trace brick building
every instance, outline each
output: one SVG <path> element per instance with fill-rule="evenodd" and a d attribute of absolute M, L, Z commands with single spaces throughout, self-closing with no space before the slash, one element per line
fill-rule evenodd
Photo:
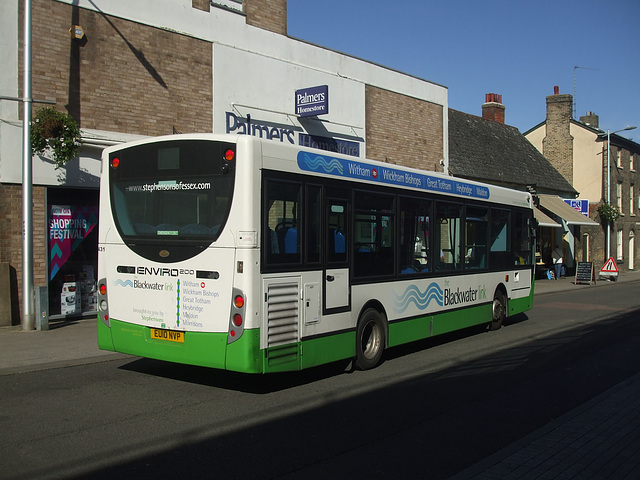
<path fill-rule="evenodd" d="M 588 216 L 598 225 L 581 227 L 577 240 L 579 247 L 576 258 L 583 261 L 593 261 L 595 265 L 602 266 L 608 258 L 607 250 L 617 263 L 618 269 L 631 270 L 636 268 L 640 254 L 635 239 L 639 224 L 637 215 L 640 205 L 638 187 L 640 179 L 636 171 L 640 157 L 640 145 L 623 137 L 621 132 L 610 134 L 610 145 L 606 130 L 600 129 L 598 116 L 591 112 L 577 120 L 572 118 L 572 95 L 559 94 L 557 86 L 554 95 L 547 97 L 547 119 L 524 134 L 580 194 L 578 198 L 588 204 Z M 611 224 L 611 233 L 609 239 L 607 234 L 609 222 L 600 217 L 598 209 L 609 200 L 611 205 L 617 206 L 622 215 Z M 606 166 L 610 159 L 610 169 Z"/>
<path fill-rule="evenodd" d="M 71 114 L 80 124 L 83 138 L 79 157 L 57 171 L 48 156 L 33 157 L 34 241 L 34 284 L 48 287 L 50 315 L 61 314 L 61 289 L 66 280 L 93 281 L 97 270 L 97 210 L 101 152 L 106 146 L 141 137 L 175 133 L 206 132 L 260 135 L 276 141 L 340 151 L 362 157 L 433 170 L 448 169 L 447 92 L 446 87 L 287 36 L 286 0 L 158 0 L 152 10 L 147 2 L 115 0 L 98 4 L 89 0 L 32 0 L 32 98 L 55 102 L 55 109 Z M 22 109 L 19 102 L 0 99 L 0 262 L 9 265 L 10 278 L 1 296 L 13 298 L 12 323 L 19 322 L 19 298 L 22 273 L 21 165 Z M 8 0 L 0 3 L 0 96 L 22 98 L 23 72 L 23 0 Z M 327 115 L 300 118 L 295 111 L 295 90 L 326 85 L 329 98 Z M 84 32 L 82 38 L 71 38 L 76 25 Z M 34 102 L 34 114 L 41 107 Z"/>

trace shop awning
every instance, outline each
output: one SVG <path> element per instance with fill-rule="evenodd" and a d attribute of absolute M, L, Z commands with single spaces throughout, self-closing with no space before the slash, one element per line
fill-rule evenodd
<path fill-rule="evenodd" d="M 562 225 L 556 222 L 539 209 L 535 207 L 534 212 L 534 216 L 538 223 L 540 227 L 562 227 Z"/>
<path fill-rule="evenodd" d="M 540 206 L 561 218 L 569 225 L 575 225 L 592 226 L 599 225 L 598 223 L 590 219 L 567 204 L 564 200 L 557 196 L 551 195 L 539 195 L 540 202 Z"/>

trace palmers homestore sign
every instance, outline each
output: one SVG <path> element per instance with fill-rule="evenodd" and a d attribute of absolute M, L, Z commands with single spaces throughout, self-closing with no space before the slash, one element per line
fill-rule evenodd
<path fill-rule="evenodd" d="M 295 95 L 295 106 L 296 114 L 302 117 L 320 115 L 329 113 L 329 101 L 328 86 L 325 85 L 296 90 Z"/>
<path fill-rule="evenodd" d="M 333 152 L 359 157 L 360 155 L 360 143 L 341 139 L 307 134 L 309 133 L 298 132 L 296 142 L 296 130 L 287 125 L 267 124 L 256 121 L 249 116 L 245 117 L 240 117 L 232 112 L 227 111 L 225 114 L 226 118 L 225 123 L 225 129 L 226 133 L 234 133 L 244 135 L 250 135 L 259 137 L 288 144 L 320 149 Z"/>

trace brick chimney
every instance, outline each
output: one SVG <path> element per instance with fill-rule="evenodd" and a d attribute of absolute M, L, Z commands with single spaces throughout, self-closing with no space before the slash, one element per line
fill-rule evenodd
<path fill-rule="evenodd" d="M 243 5 L 247 25 L 255 26 L 278 34 L 287 35 L 287 0 L 244 0 Z"/>
<path fill-rule="evenodd" d="M 543 154 L 560 174 L 573 186 L 573 138 L 570 133 L 570 127 L 572 118 L 573 96 L 568 94 L 559 94 L 559 87 L 554 86 L 554 95 L 546 97 L 547 112 L 546 119 L 546 135 L 542 141 Z"/>
<path fill-rule="evenodd" d="M 585 116 L 580 117 L 580 122 L 595 128 L 599 128 L 599 116 L 593 112 L 589 111 L 588 111 Z"/>
<path fill-rule="evenodd" d="M 503 124 L 505 123 L 505 107 L 502 103 L 502 96 L 494 93 L 490 93 L 485 95 L 485 102 L 482 106 L 482 118 Z"/>

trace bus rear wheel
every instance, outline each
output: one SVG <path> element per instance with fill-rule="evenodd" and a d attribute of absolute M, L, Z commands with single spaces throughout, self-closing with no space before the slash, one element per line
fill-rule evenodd
<path fill-rule="evenodd" d="M 492 319 L 489 325 L 489 329 L 491 331 L 500 329 L 504 320 L 506 317 L 507 307 L 507 303 L 506 296 L 502 290 L 496 290 L 493 301 L 492 308 Z"/>
<path fill-rule="evenodd" d="M 356 344 L 356 355 L 355 364 L 358 369 L 366 370 L 373 368 L 379 364 L 382 358 L 385 346 L 385 323 L 380 313 L 375 308 L 368 308 L 361 316 L 358 322 Z"/>

